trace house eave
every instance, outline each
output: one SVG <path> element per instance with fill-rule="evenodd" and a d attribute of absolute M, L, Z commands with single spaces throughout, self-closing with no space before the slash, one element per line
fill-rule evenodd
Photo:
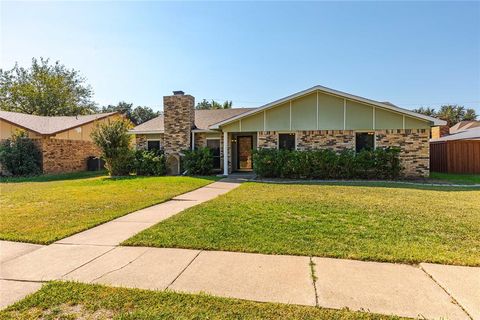
<path fill-rule="evenodd" d="M 128 133 L 131 134 L 159 134 L 164 133 L 164 130 L 129 130 Z"/>
<path fill-rule="evenodd" d="M 293 94 L 264 105 L 256 109 L 225 120 L 209 126 L 210 129 L 220 129 L 221 126 L 231 123 L 248 116 L 256 114 L 281 104 L 308 94 L 318 91 L 355 101 L 373 105 L 385 109 L 393 111 L 415 118 L 428 121 L 434 126 L 442 125 L 446 125 L 448 122 L 436 118 L 424 115 L 402 108 L 383 103 L 358 96 L 328 88 L 323 86 L 318 85 Z"/>

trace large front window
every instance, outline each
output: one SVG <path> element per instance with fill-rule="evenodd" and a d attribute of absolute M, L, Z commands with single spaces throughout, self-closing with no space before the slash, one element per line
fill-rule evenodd
<path fill-rule="evenodd" d="M 295 138 L 295 134 L 293 133 L 286 133 L 284 134 L 279 134 L 279 149 L 291 150 L 295 150 L 296 145 Z"/>
<path fill-rule="evenodd" d="M 372 132 L 357 132 L 356 134 L 356 138 L 355 142 L 356 146 L 356 151 L 357 153 L 362 151 L 363 150 L 374 150 L 374 142 L 375 134 Z"/>

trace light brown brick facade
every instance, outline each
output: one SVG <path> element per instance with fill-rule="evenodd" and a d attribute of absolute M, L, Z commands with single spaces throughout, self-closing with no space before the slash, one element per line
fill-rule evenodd
<path fill-rule="evenodd" d="M 40 139 L 34 139 L 35 142 L 40 149 L 42 156 L 42 169 L 44 174 L 56 173 L 73 172 L 83 171 L 87 170 L 87 159 L 91 156 L 100 156 L 100 151 L 93 142 L 78 140 L 71 140 L 47 138 L 42 138 Z"/>
<path fill-rule="evenodd" d="M 176 95 L 164 97 L 164 151 L 166 156 L 167 166 L 167 173 L 170 174 L 175 175 L 180 173 L 180 155 L 183 150 L 190 148 L 191 142 L 191 131 L 194 126 L 195 115 L 194 112 L 195 100 L 192 95 L 177 94 Z"/>
<path fill-rule="evenodd" d="M 404 166 L 403 175 L 407 177 L 428 177 L 429 173 L 429 131 L 426 129 L 397 129 L 393 130 L 375 130 L 375 141 L 376 147 L 398 147 L 401 149 L 400 158 L 403 168 Z M 338 152 L 345 149 L 355 149 L 355 132 L 351 130 L 317 130 L 315 131 L 297 131 L 296 136 L 297 150 L 328 149 Z M 258 148 L 277 148 L 278 142 L 278 133 L 273 131 L 267 132 L 258 132 Z"/>
<path fill-rule="evenodd" d="M 426 129 L 397 129 L 393 130 L 386 130 L 376 131 L 376 147 L 386 147 L 391 146 L 400 147 L 401 150 L 400 157 L 401 162 L 404 168 L 403 174 L 408 177 L 429 177 L 429 131 Z"/>

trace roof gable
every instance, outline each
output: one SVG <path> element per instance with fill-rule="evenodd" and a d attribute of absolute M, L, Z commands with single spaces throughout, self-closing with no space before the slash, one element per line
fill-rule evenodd
<path fill-rule="evenodd" d="M 115 112 L 87 115 L 71 116 L 55 116 L 51 117 L 26 114 L 14 112 L 0 111 L 0 119 L 4 120 L 8 122 L 41 135 L 50 135 L 78 127 L 94 121 L 100 119 L 108 117 L 119 113 Z"/>
<path fill-rule="evenodd" d="M 257 113 L 281 106 L 294 100 L 313 93 L 318 92 L 324 93 L 332 96 L 341 98 L 349 101 L 371 105 L 383 109 L 398 113 L 423 121 L 427 121 L 434 125 L 444 125 L 447 123 L 442 120 L 428 116 L 413 112 L 413 111 L 398 107 L 389 102 L 380 102 L 343 92 L 318 85 L 302 91 L 301 91 L 285 97 L 264 105 L 258 108 L 229 119 L 216 123 L 210 126 L 211 129 L 218 129 L 222 126 L 244 118 Z"/>

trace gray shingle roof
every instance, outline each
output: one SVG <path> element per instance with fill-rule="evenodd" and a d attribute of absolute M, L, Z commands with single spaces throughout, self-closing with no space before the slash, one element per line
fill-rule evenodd
<path fill-rule="evenodd" d="M 470 129 L 469 129 L 452 134 L 448 135 L 435 139 L 430 139 L 430 142 L 450 141 L 455 140 L 480 140 L 480 127 L 475 127 Z"/>
<path fill-rule="evenodd" d="M 51 117 L 26 114 L 14 112 L 2 111 L 0 109 L 0 119 L 2 119 L 13 124 L 35 132 L 42 135 L 49 135 L 74 128 L 75 128 L 98 119 L 104 118 L 117 113 L 115 112 L 87 115 L 71 116 L 55 116 Z"/>
<path fill-rule="evenodd" d="M 231 109 L 200 110 L 195 110 L 195 123 L 196 129 L 205 130 L 209 130 L 209 126 L 218 122 L 223 121 L 230 118 L 254 109 L 256 108 L 233 108 Z M 157 117 L 139 125 L 129 131 L 133 133 L 150 132 L 164 132 L 164 119 L 163 114 Z"/>

